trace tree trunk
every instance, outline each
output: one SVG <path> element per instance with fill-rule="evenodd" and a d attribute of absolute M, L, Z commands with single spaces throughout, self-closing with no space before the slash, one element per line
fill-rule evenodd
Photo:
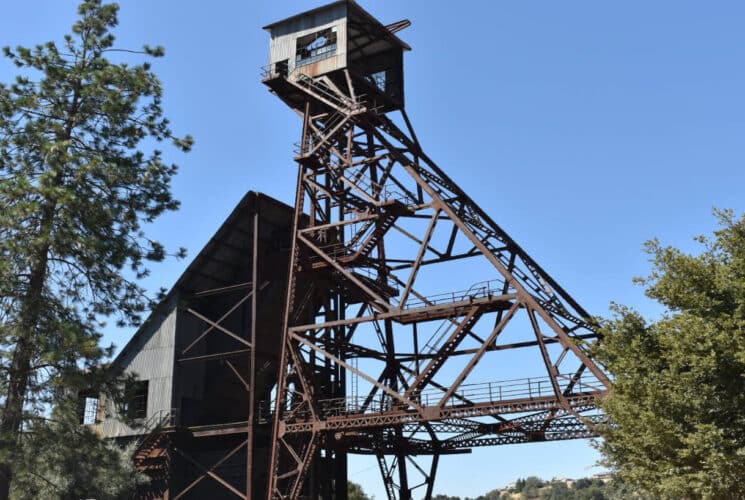
<path fill-rule="evenodd" d="M 0 442 L 4 450 L 11 450 L 11 460 L 0 464 L 0 500 L 8 500 L 13 471 L 12 466 L 12 455 L 16 448 L 22 421 L 22 414 L 25 395 L 28 383 L 33 346 L 29 338 L 32 335 L 26 335 L 18 339 L 13 356 L 9 379 L 8 393 L 0 424 Z"/>
<path fill-rule="evenodd" d="M 20 323 L 8 379 L 8 393 L 0 421 L 0 448 L 10 451 L 10 460 L 0 463 L 0 500 L 8 500 L 13 474 L 13 455 L 16 450 L 23 422 L 23 409 L 31 371 L 31 367 L 44 289 L 48 268 L 48 259 L 50 247 L 49 238 L 53 227 L 52 223 L 57 204 L 53 202 L 45 207 L 40 229 L 45 241 L 36 253 L 30 276 L 29 287 L 21 305 Z"/>

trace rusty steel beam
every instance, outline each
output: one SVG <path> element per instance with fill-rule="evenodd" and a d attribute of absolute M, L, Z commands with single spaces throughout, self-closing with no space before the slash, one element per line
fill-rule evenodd
<path fill-rule="evenodd" d="M 237 489 L 214 472 L 219 466 L 230 458 L 247 445 L 247 440 L 239 445 L 210 467 L 208 468 L 199 463 L 179 448 L 174 448 L 174 451 L 204 473 L 196 479 L 174 497 L 174 500 L 177 500 L 183 497 L 202 480 L 209 477 L 216 481 L 226 489 L 240 498 L 246 498 L 245 494 Z"/>

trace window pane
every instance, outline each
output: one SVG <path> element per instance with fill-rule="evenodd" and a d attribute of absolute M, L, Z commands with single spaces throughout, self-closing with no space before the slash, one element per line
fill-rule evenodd
<path fill-rule="evenodd" d="M 89 397 L 85 397 L 84 399 L 83 422 L 82 420 L 83 425 L 91 425 L 97 423 L 98 419 L 98 410 L 99 402 L 98 398 Z"/>
<path fill-rule="evenodd" d="M 148 381 L 138 381 L 131 384 L 127 389 L 127 398 L 126 413 L 129 418 L 136 419 L 146 418 L 147 412 Z"/>

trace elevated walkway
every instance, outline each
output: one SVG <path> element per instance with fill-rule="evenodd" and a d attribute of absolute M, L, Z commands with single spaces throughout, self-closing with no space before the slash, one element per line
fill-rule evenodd
<path fill-rule="evenodd" d="M 565 404 L 578 411 L 595 406 L 596 400 L 607 394 L 604 385 L 593 376 L 588 374 L 578 377 L 573 374 L 564 374 L 557 377 L 562 397 L 557 397 L 549 376 L 463 385 L 445 401 L 443 390 L 429 389 L 409 399 L 418 409 L 388 394 L 371 398 L 353 397 L 319 400 L 317 407 L 320 412 L 316 421 L 312 419 L 310 411 L 299 406 L 291 410 L 292 422 L 283 423 L 285 432 L 307 432 L 311 430 L 340 430 L 351 428 L 375 427 L 451 419 L 516 414 L 540 411 L 557 411 L 566 410 Z"/>

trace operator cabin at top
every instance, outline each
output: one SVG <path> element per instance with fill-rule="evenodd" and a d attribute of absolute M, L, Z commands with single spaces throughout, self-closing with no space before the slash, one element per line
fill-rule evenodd
<path fill-rule="evenodd" d="M 289 106 L 302 112 L 306 102 L 306 90 L 311 88 L 330 104 L 337 104 L 341 95 L 343 101 L 363 104 L 380 112 L 385 112 L 404 108 L 403 52 L 411 48 L 394 34 L 411 24 L 406 20 L 385 26 L 352 0 L 341 0 L 288 18 L 263 27 L 271 34 L 270 65 L 265 69 L 263 82 Z"/>

